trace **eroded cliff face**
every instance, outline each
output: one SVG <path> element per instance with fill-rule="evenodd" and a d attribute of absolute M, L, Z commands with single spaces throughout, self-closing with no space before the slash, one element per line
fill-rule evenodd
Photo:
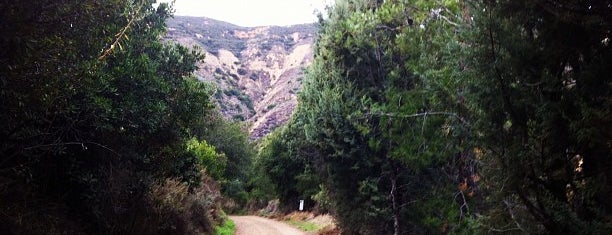
<path fill-rule="evenodd" d="M 251 138 L 256 139 L 264 136 L 275 128 L 287 122 L 297 104 L 297 93 L 300 89 L 304 69 L 312 62 L 314 37 L 316 30 L 316 26 L 311 24 L 285 27 L 259 27 L 249 28 L 241 27 L 203 17 L 186 17 L 178 16 L 168 22 L 169 31 L 167 38 L 188 46 L 199 46 L 206 54 L 206 58 L 196 73 L 199 79 L 212 82 L 216 88 L 214 97 L 221 112 L 228 118 L 248 122 L 250 127 Z"/>

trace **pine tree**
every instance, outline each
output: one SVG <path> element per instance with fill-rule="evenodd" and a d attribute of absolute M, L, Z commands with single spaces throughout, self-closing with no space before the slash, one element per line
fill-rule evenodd
<path fill-rule="evenodd" d="M 380 233 L 392 234 L 448 231 L 449 223 L 457 232 L 467 214 L 467 199 L 453 200 L 463 191 L 454 191 L 459 177 L 439 177 L 443 175 L 453 175 L 455 165 L 448 167 L 463 150 L 448 135 L 460 135 L 465 122 L 456 111 L 456 85 L 452 83 L 452 70 L 439 58 L 450 57 L 450 51 L 434 47 L 453 46 L 456 26 L 454 13 L 460 9 L 456 3 L 442 5 L 417 1 L 386 1 L 337 1 L 334 9 L 322 26 L 316 49 L 315 59 L 307 74 L 297 113 L 304 118 L 305 137 L 318 149 L 317 167 L 341 226 L 349 233 L 369 234 Z M 431 45 L 429 39 L 438 40 L 437 44 Z M 447 98 L 448 93 L 455 97 Z"/>
<path fill-rule="evenodd" d="M 546 231 L 553 234 L 605 234 L 610 232 L 610 201 L 611 153 L 610 142 L 612 130 L 610 109 L 611 101 L 612 48 L 609 43 L 611 35 L 612 10 L 608 1 L 552 1 L 526 0 L 522 1 L 475 1 L 472 9 L 474 13 L 473 50 L 473 57 L 468 66 L 471 70 L 472 86 L 468 100 L 473 103 L 477 121 L 475 125 L 484 149 L 484 160 L 489 183 L 497 196 L 494 203 L 503 216 L 489 215 L 488 226 L 499 229 L 508 224 L 514 229 L 529 233 Z"/>

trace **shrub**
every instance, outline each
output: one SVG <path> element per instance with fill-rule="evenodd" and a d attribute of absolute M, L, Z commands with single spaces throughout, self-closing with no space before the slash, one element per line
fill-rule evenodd
<path fill-rule="evenodd" d="M 248 107 L 246 108 L 250 108 L 248 109 L 253 112 L 254 110 L 253 102 L 248 95 L 244 94 L 242 94 L 238 96 L 238 99 Z"/>
<path fill-rule="evenodd" d="M 245 119 L 244 115 L 240 114 L 235 114 L 237 115 L 233 115 L 232 118 L 233 120 L 240 121 L 244 121 Z"/>
<path fill-rule="evenodd" d="M 227 218 L 226 218 L 224 223 L 222 225 L 215 228 L 214 235 L 233 235 L 235 231 L 235 225 L 233 221 Z"/>
<path fill-rule="evenodd" d="M 225 90 L 223 91 L 226 96 L 234 96 L 238 97 L 242 94 L 241 93 L 239 90 L 235 89 L 231 89 L 229 90 Z"/>
<path fill-rule="evenodd" d="M 222 220 L 221 211 L 218 201 L 220 197 L 219 188 L 215 182 L 211 177 L 202 174 L 202 186 L 190 192 L 189 187 L 177 179 L 168 179 L 153 186 L 148 197 L 152 205 L 152 213 L 158 220 L 158 231 L 169 234 L 209 234 L 213 232 L 216 224 Z"/>
<path fill-rule="evenodd" d="M 246 75 L 248 71 L 246 69 L 242 68 L 238 68 L 238 69 L 237 71 L 239 75 Z"/>
<path fill-rule="evenodd" d="M 199 160 L 199 164 L 203 167 L 210 176 L 218 180 L 222 178 L 224 173 L 227 162 L 227 157 L 223 154 L 217 152 L 214 146 L 208 144 L 205 140 L 199 141 L 194 138 L 187 142 L 187 150 L 194 154 L 197 158 Z"/>

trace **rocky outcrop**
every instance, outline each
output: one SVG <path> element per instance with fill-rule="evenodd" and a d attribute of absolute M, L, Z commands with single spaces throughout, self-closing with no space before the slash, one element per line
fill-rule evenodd
<path fill-rule="evenodd" d="M 220 110 L 228 118 L 248 122 L 250 126 L 250 132 L 253 139 L 261 138 L 274 129 L 288 121 L 297 104 L 297 93 L 300 89 L 304 68 L 312 63 L 314 37 L 316 30 L 316 25 L 310 24 L 282 27 L 277 26 L 246 28 L 203 17 L 189 17 L 177 16 L 167 22 L 169 28 L 167 39 L 189 46 L 199 46 L 206 54 L 206 58 L 196 73 L 199 79 L 210 82 L 215 85 L 215 92 L 214 97 Z"/>

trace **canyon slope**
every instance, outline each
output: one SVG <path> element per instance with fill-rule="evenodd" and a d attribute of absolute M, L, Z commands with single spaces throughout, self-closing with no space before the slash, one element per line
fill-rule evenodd
<path fill-rule="evenodd" d="M 264 136 L 275 128 L 287 122 L 297 104 L 297 93 L 300 89 L 305 68 L 312 62 L 313 54 L 313 44 L 317 28 L 315 24 L 307 24 L 282 27 L 277 26 L 255 27 L 242 27 L 208 18 L 199 17 L 176 16 L 167 22 L 168 26 L 168 33 L 165 39 L 177 42 L 188 47 L 198 46 L 206 56 L 204 62 L 199 65 L 195 75 L 201 80 L 211 82 L 215 87 L 214 98 L 218 107 L 225 117 L 235 120 L 248 122 L 251 139 L 258 139 Z"/>

